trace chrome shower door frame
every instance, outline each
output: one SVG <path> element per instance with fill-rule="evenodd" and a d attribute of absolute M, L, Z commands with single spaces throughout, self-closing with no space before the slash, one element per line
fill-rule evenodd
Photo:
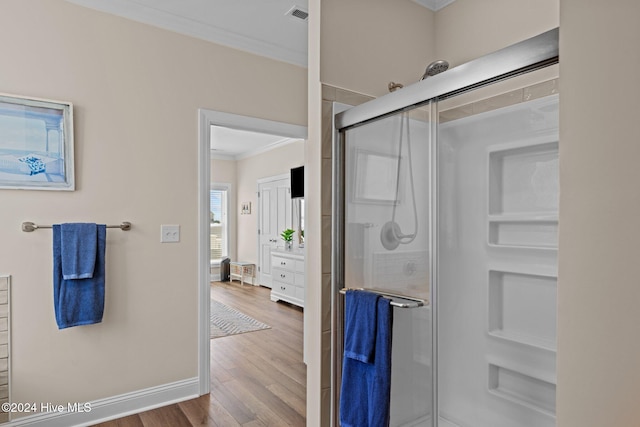
<path fill-rule="evenodd" d="M 560 31 L 556 28 L 539 35 L 469 62 L 376 99 L 334 115 L 333 128 L 332 183 L 332 246 L 331 262 L 332 266 L 331 307 L 332 336 L 331 343 L 331 426 L 339 426 L 338 408 L 342 357 L 344 301 L 339 292 L 342 288 L 346 287 L 344 259 L 345 237 L 345 162 L 346 130 L 435 101 L 431 106 L 431 117 L 435 119 L 430 131 L 431 184 L 430 193 L 429 231 L 430 237 L 430 301 L 436 301 L 432 306 L 432 342 L 437 343 L 437 290 L 438 286 L 437 256 L 437 214 L 438 204 L 436 186 L 438 158 L 435 148 L 437 141 L 437 101 L 503 80 L 553 65 L 559 62 L 558 36 Z M 433 413 L 437 412 L 438 405 L 437 380 L 437 345 L 432 345 L 432 365 Z M 437 417 L 433 416 L 433 425 L 437 427 Z"/>

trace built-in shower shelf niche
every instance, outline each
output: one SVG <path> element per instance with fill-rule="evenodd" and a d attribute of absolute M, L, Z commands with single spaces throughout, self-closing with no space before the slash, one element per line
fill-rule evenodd
<path fill-rule="evenodd" d="M 495 247 L 502 247 L 536 249 L 551 250 L 557 250 L 558 244 L 558 215 L 538 214 L 490 215 L 488 219 L 488 245 Z"/>
<path fill-rule="evenodd" d="M 550 213 L 558 213 L 559 175 L 558 141 L 547 138 L 535 138 L 517 143 L 495 146 L 491 147 L 488 152 L 489 160 L 489 214 L 521 214 L 545 212 Z"/>
<path fill-rule="evenodd" d="M 521 405 L 554 418 L 556 413 L 556 388 L 555 379 L 547 378 L 543 379 L 532 373 L 525 373 L 520 370 L 511 369 L 494 363 L 489 363 L 488 387 L 488 391 L 495 396 Z"/>
<path fill-rule="evenodd" d="M 557 351 L 556 337 L 557 276 L 494 270 L 489 270 L 488 307 L 488 332 L 491 336 L 549 351 Z"/>
<path fill-rule="evenodd" d="M 558 230 L 558 198 L 559 194 L 558 179 L 559 169 L 557 136 L 551 135 L 533 138 L 515 143 L 492 146 L 488 151 L 488 222 L 487 243 L 491 246 L 504 247 L 546 249 L 557 250 Z"/>

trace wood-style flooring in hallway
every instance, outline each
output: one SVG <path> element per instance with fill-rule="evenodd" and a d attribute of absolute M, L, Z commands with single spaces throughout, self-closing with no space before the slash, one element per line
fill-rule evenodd
<path fill-rule="evenodd" d="M 270 289 L 246 285 L 242 286 L 237 282 L 212 282 L 211 293 L 213 298 L 254 318 L 269 325 L 271 329 L 211 339 L 211 394 L 202 397 L 95 425 L 99 427 L 183 427 L 204 426 L 223 427 L 244 426 L 249 427 L 272 426 L 306 426 L 306 367 L 303 362 L 303 309 L 283 303 L 272 302 L 269 298 Z"/>

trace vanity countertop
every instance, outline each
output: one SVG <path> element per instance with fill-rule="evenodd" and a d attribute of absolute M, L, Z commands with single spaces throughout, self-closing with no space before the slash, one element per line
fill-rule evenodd
<path fill-rule="evenodd" d="M 305 249 L 303 248 L 294 248 L 290 250 L 288 250 L 282 247 L 276 247 L 270 251 L 274 254 L 286 256 L 290 256 L 303 257 L 305 256 Z"/>

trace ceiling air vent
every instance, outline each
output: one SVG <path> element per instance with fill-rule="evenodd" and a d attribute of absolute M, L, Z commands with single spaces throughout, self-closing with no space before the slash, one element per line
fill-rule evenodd
<path fill-rule="evenodd" d="M 309 13 L 298 6 L 293 6 L 285 15 L 300 19 L 300 20 L 307 21 L 308 19 Z"/>

